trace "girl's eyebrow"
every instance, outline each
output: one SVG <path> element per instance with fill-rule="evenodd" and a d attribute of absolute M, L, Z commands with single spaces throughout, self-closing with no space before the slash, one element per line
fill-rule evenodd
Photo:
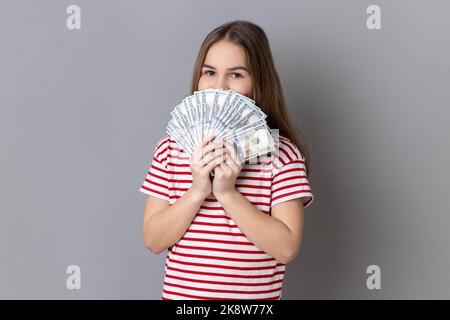
<path fill-rule="evenodd" d="M 248 72 L 248 69 L 242 66 L 235 66 L 237 67 L 228 68 L 227 70 L 231 71 L 240 70 L 240 69 L 244 70 Z M 202 68 L 208 68 L 216 70 L 215 69 L 215 68 L 207 64 L 203 64 Z"/>

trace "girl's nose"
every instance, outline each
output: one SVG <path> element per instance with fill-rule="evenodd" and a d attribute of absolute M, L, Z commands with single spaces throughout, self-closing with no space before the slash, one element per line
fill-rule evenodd
<path fill-rule="evenodd" d="M 229 89 L 228 86 L 226 79 L 221 78 L 217 80 L 215 88 L 218 89 L 228 90 Z"/>

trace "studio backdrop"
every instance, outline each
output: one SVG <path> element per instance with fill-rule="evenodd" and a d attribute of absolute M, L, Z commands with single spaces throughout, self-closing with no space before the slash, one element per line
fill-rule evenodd
<path fill-rule="evenodd" d="M 154 254 L 144 246 L 141 226 L 146 196 L 138 190 L 145 176 L 157 142 L 165 131 L 172 109 L 189 93 L 194 62 L 202 41 L 211 30 L 228 21 L 242 19 L 257 23 L 267 33 L 292 122 L 304 133 L 304 140 L 311 148 L 311 168 L 309 179 L 316 200 L 305 211 L 304 233 L 299 254 L 287 267 L 282 299 L 385 299 L 450 298 L 450 232 L 450 109 L 450 26 L 448 1 L 325 0 L 303 1 L 203 1 L 24 1 L 0 0 L 0 299 L 161 299 L 165 253 Z"/>

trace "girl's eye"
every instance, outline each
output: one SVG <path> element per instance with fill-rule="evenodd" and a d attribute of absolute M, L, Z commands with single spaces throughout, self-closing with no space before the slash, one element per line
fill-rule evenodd
<path fill-rule="evenodd" d="M 235 78 L 239 78 L 242 76 L 238 73 L 232 73 L 233 76 L 235 76 Z"/>
<path fill-rule="evenodd" d="M 204 74 L 209 75 L 213 75 L 209 73 L 214 73 L 214 71 L 208 70 L 204 72 L 206 73 Z"/>

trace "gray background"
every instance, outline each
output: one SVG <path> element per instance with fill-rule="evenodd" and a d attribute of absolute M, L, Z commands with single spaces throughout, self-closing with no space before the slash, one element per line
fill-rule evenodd
<path fill-rule="evenodd" d="M 147 171 L 156 142 L 163 136 L 173 107 L 188 93 L 194 61 L 201 43 L 208 32 L 222 23 L 237 19 L 247 19 L 263 27 L 269 38 L 292 118 L 305 134 L 313 149 L 311 184 L 317 200 L 306 212 L 305 229 L 300 255 L 287 268 L 283 299 L 382 299 L 450 298 L 449 206 L 450 175 L 449 77 L 450 73 L 449 18 L 450 4 L 446 1 L 205 1 L 10 1 L 0 0 L 0 298 L 7 299 L 161 299 L 164 254 L 154 255 L 144 247 L 140 227 L 146 196 L 138 191 Z M 381 6 L 382 30 L 367 30 L 366 9 L 371 3 Z M 81 266 L 82 290 L 66 289 L 66 267 L 72 264 Z M 67 30 L 66 9 L 71 3 L 81 6 L 81 30 Z M 369 290 L 366 286 L 366 268 L 373 264 L 381 267 L 381 290 Z"/>

